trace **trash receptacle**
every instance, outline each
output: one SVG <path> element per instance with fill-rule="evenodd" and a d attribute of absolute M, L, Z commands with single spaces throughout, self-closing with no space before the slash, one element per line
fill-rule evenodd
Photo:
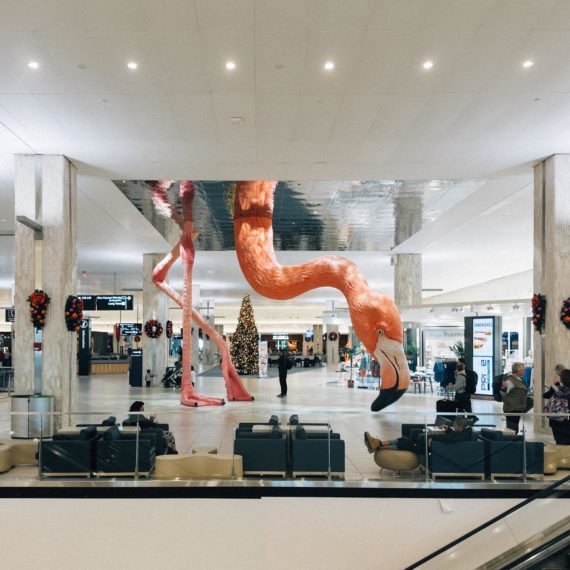
<path fill-rule="evenodd" d="M 11 417 L 11 434 L 12 438 L 30 439 L 42 437 L 48 438 L 53 436 L 54 430 L 54 416 L 50 414 L 54 409 L 54 397 L 42 395 L 13 395 L 11 399 L 11 412 L 24 412 L 21 414 L 13 414 Z M 30 414 L 26 413 L 34 412 Z"/>

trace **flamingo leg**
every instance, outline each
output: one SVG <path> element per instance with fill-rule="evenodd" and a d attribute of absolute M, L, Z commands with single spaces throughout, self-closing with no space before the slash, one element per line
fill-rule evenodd
<path fill-rule="evenodd" d="M 228 346 L 219 334 L 200 314 L 196 309 L 192 308 L 192 320 L 206 332 L 214 341 L 220 351 L 221 357 L 221 368 L 226 387 L 228 401 L 252 401 L 255 399 L 246 389 L 234 366 Z M 160 263 L 155 267 L 153 274 L 153 283 L 179 306 L 182 308 L 183 305 L 181 296 L 166 282 L 169 271 L 180 255 L 179 241 Z"/>

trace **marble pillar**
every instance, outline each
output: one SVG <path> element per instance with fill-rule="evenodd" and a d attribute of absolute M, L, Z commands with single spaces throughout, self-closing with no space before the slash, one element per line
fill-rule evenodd
<path fill-rule="evenodd" d="M 541 412 L 543 403 L 542 394 L 552 381 L 554 367 L 558 362 L 570 367 L 568 348 L 570 341 L 570 332 L 560 320 L 560 312 L 563 300 L 570 296 L 570 194 L 570 155 L 553 155 L 534 167 L 534 257 L 533 280 L 534 293 L 540 293 L 546 296 L 547 303 L 545 327 L 542 335 L 535 332 L 533 337 L 534 357 L 534 411 Z M 546 426 L 548 422 L 537 419 L 536 424 Z"/>
<path fill-rule="evenodd" d="M 394 264 L 394 301 L 399 308 L 409 306 L 420 305 L 422 301 L 422 254 L 397 254 L 393 256 Z"/>
<path fill-rule="evenodd" d="M 313 325 L 313 331 L 314 341 L 313 348 L 314 354 L 318 355 L 322 355 L 323 351 L 323 325 Z"/>
<path fill-rule="evenodd" d="M 34 291 L 36 283 L 36 248 L 34 230 L 18 222 L 15 222 L 15 293 L 14 298 L 15 312 L 13 354 L 13 363 L 15 376 L 14 387 L 16 394 L 34 394 L 34 328 L 30 320 L 29 306 L 26 298 Z M 35 157 L 30 155 L 15 155 L 15 216 L 24 216 L 36 222 L 37 215 L 36 200 Z"/>
<path fill-rule="evenodd" d="M 42 394 L 55 396 L 55 410 L 65 413 L 75 411 L 77 351 L 77 333 L 67 331 L 64 315 L 67 296 L 76 294 L 77 282 L 76 249 L 76 168 L 66 157 L 59 155 L 47 155 L 43 157 L 42 180 L 43 274 L 43 289 L 51 298 L 43 336 Z M 61 425 L 75 425 L 75 418 L 63 415 Z"/>
<path fill-rule="evenodd" d="M 326 325 L 327 340 L 326 344 L 327 352 L 327 366 L 336 367 L 339 361 L 339 325 Z M 337 334 L 337 338 L 335 341 L 331 341 L 328 337 L 330 332 L 334 332 Z"/>
<path fill-rule="evenodd" d="M 151 339 L 143 332 L 142 338 L 143 358 L 143 377 L 149 368 L 155 376 L 153 380 L 153 385 L 159 385 L 164 375 L 168 362 L 168 340 L 165 329 L 169 314 L 169 301 L 167 296 L 155 286 L 152 280 L 152 273 L 156 265 L 164 258 L 164 254 L 158 253 L 143 254 L 143 327 L 148 320 L 155 319 L 163 326 L 163 334 L 156 339 Z"/>

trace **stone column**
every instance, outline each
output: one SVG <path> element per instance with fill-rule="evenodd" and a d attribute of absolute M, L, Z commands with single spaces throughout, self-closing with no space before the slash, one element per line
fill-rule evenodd
<path fill-rule="evenodd" d="M 77 334 L 67 331 L 64 314 L 67 295 L 76 294 L 77 274 L 76 259 L 76 168 L 66 157 L 57 155 L 43 156 L 42 183 L 43 268 L 43 289 L 51 298 L 46 322 L 43 331 L 42 393 L 55 396 L 55 410 L 65 412 L 75 411 Z M 75 425 L 74 417 L 62 417 L 62 425 Z"/>
<path fill-rule="evenodd" d="M 326 325 L 327 340 L 326 344 L 327 350 L 327 366 L 331 366 L 336 367 L 339 361 L 339 325 Z M 332 341 L 328 339 L 328 334 L 334 331 L 337 335 L 337 341 Z"/>
<path fill-rule="evenodd" d="M 143 377 L 149 368 L 155 376 L 153 380 L 153 385 L 159 385 L 165 372 L 168 361 L 168 340 L 166 336 L 165 326 L 169 316 L 169 301 L 167 296 L 155 286 L 152 280 L 152 273 L 157 263 L 164 258 L 164 254 L 158 253 L 143 254 L 143 327 L 148 320 L 155 319 L 163 325 L 163 333 L 158 339 L 151 339 L 143 332 L 142 338 L 143 358 Z"/>
<path fill-rule="evenodd" d="M 15 382 L 14 386 L 16 394 L 34 394 L 34 328 L 30 320 L 29 306 L 27 302 L 27 296 L 35 289 L 36 271 L 36 250 L 34 230 L 15 221 L 15 307 L 14 340 L 12 353 L 15 376 Z M 36 201 L 35 157 L 30 155 L 15 155 L 15 216 L 24 216 L 36 222 Z"/>
<path fill-rule="evenodd" d="M 323 349 L 323 325 L 313 325 L 314 346 L 314 354 L 322 355 Z"/>
<path fill-rule="evenodd" d="M 534 167 L 534 292 L 546 295 L 547 302 L 545 328 L 543 334 L 534 333 L 534 411 L 542 411 L 542 394 L 551 381 L 554 367 L 557 363 L 568 365 L 568 348 L 570 341 L 570 330 L 565 327 L 559 318 L 562 301 L 570 295 L 570 289 L 568 285 L 570 281 L 570 154 L 552 156 Z M 537 419 L 535 428 L 541 424 Z M 543 421 L 543 426 L 547 426 L 547 422 Z"/>
<path fill-rule="evenodd" d="M 422 254 L 397 254 L 393 256 L 394 270 L 394 299 L 398 308 L 415 305 L 420 305 L 422 301 Z"/>

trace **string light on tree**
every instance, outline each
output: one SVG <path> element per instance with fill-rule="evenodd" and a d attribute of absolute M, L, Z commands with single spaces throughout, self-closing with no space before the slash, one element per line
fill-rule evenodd
<path fill-rule="evenodd" d="M 246 294 L 242 301 L 237 327 L 231 342 L 231 353 L 234 364 L 239 374 L 257 375 L 259 372 L 258 333 L 251 304 L 250 294 Z"/>

